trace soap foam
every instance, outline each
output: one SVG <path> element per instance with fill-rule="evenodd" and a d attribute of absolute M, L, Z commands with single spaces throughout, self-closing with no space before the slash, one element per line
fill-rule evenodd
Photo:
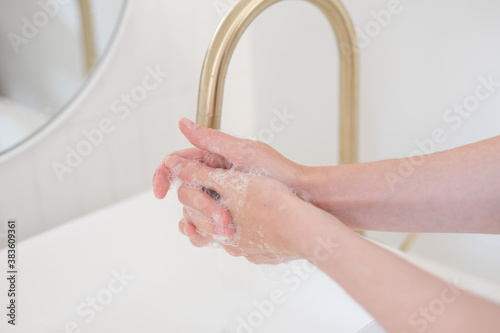
<path fill-rule="evenodd" d="M 252 179 L 259 176 L 268 176 L 265 171 L 238 165 L 232 165 L 232 167 L 227 169 L 220 168 L 209 174 L 209 180 L 218 185 L 218 187 L 230 189 L 237 193 L 239 198 L 237 204 L 233 208 L 234 212 L 233 216 L 239 216 L 244 206 L 249 184 Z M 270 256 L 268 262 L 275 264 L 289 262 L 287 261 L 298 259 L 297 257 L 288 257 L 278 255 L 276 250 L 269 244 L 264 241 L 264 234 L 260 229 L 252 238 L 248 243 L 254 249 L 249 249 L 239 248 L 244 251 L 243 256 L 248 256 L 255 252 L 255 254 L 266 252 L 265 256 Z M 177 189 L 183 184 L 187 185 L 208 194 L 224 208 L 229 210 L 232 198 L 222 197 L 215 191 L 202 186 L 201 182 L 194 177 L 193 181 L 189 183 L 181 181 L 178 177 L 180 170 L 180 166 L 171 171 L 171 187 Z M 238 224 L 237 218 L 231 223 L 235 230 L 233 235 L 229 237 L 218 235 L 209 235 L 201 230 L 197 229 L 197 233 L 205 237 L 212 237 L 213 241 L 210 247 L 218 247 L 225 245 L 239 247 L 241 238 L 241 228 Z M 195 210 L 188 208 L 193 217 L 197 218 L 202 221 L 213 224 L 217 224 L 221 217 L 220 213 L 215 213 L 208 217 Z M 290 191 L 306 202 L 310 202 L 310 196 L 306 191 L 290 188 Z M 214 155 L 207 155 L 210 160 L 221 157 Z M 278 207 L 279 212 L 286 209 L 286 204 Z"/>

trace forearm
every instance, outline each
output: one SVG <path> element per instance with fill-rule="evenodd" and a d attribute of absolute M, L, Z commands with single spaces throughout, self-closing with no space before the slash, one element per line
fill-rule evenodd
<path fill-rule="evenodd" d="M 447 284 L 419 269 L 392 253 L 364 239 L 351 231 L 335 218 L 322 216 L 312 216 L 315 222 L 322 220 L 306 233 L 301 233 L 301 239 L 310 239 L 309 243 L 302 241 L 302 255 L 308 258 L 333 279 L 375 318 L 389 333 L 436 332 L 485 332 L 496 332 L 500 324 L 500 307 L 494 304 L 460 290 L 451 284 Z M 334 250 L 325 257 L 326 251 L 317 252 L 318 244 L 332 243 L 331 239 L 325 240 L 326 235 L 334 235 Z"/>
<path fill-rule="evenodd" d="M 461 232 L 500 233 L 500 178 L 497 174 L 500 170 L 500 136 L 488 140 L 450 150 L 411 159 L 399 159 L 353 165 L 313 168 L 308 172 L 308 184 L 306 188 L 314 204 L 336 216 L 350 227 L 356 229 L 413 232 Z"/>

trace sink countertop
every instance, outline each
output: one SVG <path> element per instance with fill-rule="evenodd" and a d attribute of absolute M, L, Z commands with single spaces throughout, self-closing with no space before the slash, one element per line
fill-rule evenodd
<path fill-rule="evenodd" d="M 17 253 L 18 274 L 17 327 L 7 325 L 4 313 L 0 322 L 0 332 L 58 333 L 101 332 L 137 332 L 141 331 L 222 333 L 227 332 L 257 333 L 276 332 L 328 332 L 357 333 L 382 332 L 371 316 L 367 313 L 333 281 L 318 270 L 312 272 L 303 270 L 304 260 L 277 266 L 256 266 L 241 258 L 233 258 L 220 249 L 208 248 L 199 249 L 192 246 L 186 237 L 179 233 L 177 223 L 181 217 L 181 206 L 177 201 L 175 193 L 171 193 L 163 200 L 158 200 L 148 191 L 50 230 L 18 244 Z M 417 265 L 468 290 L 498 302 L 500 301 L 500 287 L 413 255 L 400 254 Z M 0 301 L 7 305 L 7 279 L 0 279 Z M 5 249 L 0 252 L 0 271 L 7 273 Z M 293 265 L 302 269 L 300 274 L 292 271 Z"/>
<path fill-rule="evenodd" d="M 17 325 L 15 329 L 6 324 L 5 313 L 0 323 L 0 331 L 33 333 L 120 332 L 158 331 L 163 332 L 234 332 L 238 331 L 265 332 L 331 332 L 356 333 L 374 320 L 333 281 L 317 270 L 311 273 L 303 273 L 301 277 L 291 272 L 290 265 L 302 266 L 303 262 L 277 266 L 256 266 L 241 258 L 234 258 L 219 249 L 208 248 L 200 249 L 193 247 L 185 236 L 179 233 L 177 223 L 181 217 L 181 207 L 174 192 L 163 201 L 156 200 L 150 191 L 70 222 L 18 244 L 18 273 Z M 7 279 L 1 279 L 0 286 L 2 304 L 7 304 Z M 6 249 L 0 251 L 0 270 L 6 272 Z M 269 305 L 273 299 L 280 302 Z"/>

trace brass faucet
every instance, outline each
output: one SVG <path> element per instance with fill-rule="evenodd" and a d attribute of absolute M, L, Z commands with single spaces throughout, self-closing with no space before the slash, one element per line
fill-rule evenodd
<path fill-rule="evenodd" d="M 257 16 L 270 6 L 284 0 L 240 0 L 235 6 L 225 17 L 219 26 L 211 42 L 205 58 L 201 77 L 196 121 L 198 125 L 220 130 L 222 98 L 226 74 L 230 60 L 240 38 L 246 29 Z M 315 5 L 323 12 L 329 21 L 336 36 L 340 57 L 340 137 L 339 164 L 345 164 L 358 163 L 358 106 L 359 90 L 357 42 L 353 24 L 349 15 L 340 0 L 305 0 Z M 409 234 L 399 249 L 405 252 L 416 239 L 417 234 Z"/>
<path fill-rule="evenodd" d="M 222 98 L 227 69 L 234 50 L 240 38 L 246 29 L 257 16 L 270 6 L 284 0 L 240 0 L 235 6 L 225 17 L 219 26 L 212 40 L 206 55 L 202 71 L 200 86 L 196 121 L 198 125 L 211 128 L 220 129 Z M 350 52 L 345 50 L 357 50 L 357 42 L 352 22 L 348 13 L 339 0 L 306 0 L 318 7 L 327 17 L 335 33 L 339 47 L 340 57 L 340 143 L 339 160 L 340 164 L 346 164 L 357 163 L 358 147 L 358 58 L 357 52 Z"/>

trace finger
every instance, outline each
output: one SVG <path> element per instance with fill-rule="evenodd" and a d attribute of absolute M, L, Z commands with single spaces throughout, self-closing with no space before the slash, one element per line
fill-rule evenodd
<path fill-rule="evenodd" d="M 190 221 L 196 228 L 197 230 L 201 230 L 203 233 L 207 233 L 211 235 L 216 235 L 224 237 L 230 237 L 234 235 L 235 231 L 234 227 L 231 225 L 225 227 L 215 224 L 212 220 L 200 213 L 188 207 L 184 207 L 183 210 L 184 217 Z"/>
<path fill-rule="evenodd" d="M 236 257 L 240 256 L 244 256 L 247 254 L 243 250 L 237 247 L 232 246 L 228 245 L 222 245 L 225 251 L 230 255 Z"/>
<path fill-rule="evenodd" d="M 170 187 L 170 170 L 166 167 L 164 163 L 161 163 L 156 170 L 153 179 L 153 187 L 154 195 L 159 199 L 163 199 L 166 195 Z"/>
<path fill-rule="evenodd" d="M 208 218 L 188 207 L 183 207 L 183 214 L 184 218 L 188 220 L 195 226 L 197 230 L 201 230 L 204 233 L 213 234 L 211 235 L 215 234 L 215 226 Z"/>
<path fill-rule="evenodd" d="M 277 259 L 270 258 L 266 256 L 260 255 L 250 255 L 244 257 L 250 262 L 259 265 L 267 264 L 272 265 L 276 265 L 282 263 L 284 263 L 283 262 Z"/>
<path fill-rule="evenodd" d="M 188 149 L 180 150 L 166 156 L 174 155 L 189 159 L 198 161 L 207 165 L 213 168 L 223 168 L 228 169 L 232 167 L 232 164 L 222 157 L 216 154 L 196 148 L 190 148 Z M 167 194 L 171 184 L 170 179 L 171 175 L 169 170 L 162 162 L 156 170 L 153 177 L 153 189 L 155 196 L 159 199 L 163 199 Z"/>
<path fill-rule="evenodd" d="M 223 157 L 206 150 L 204 150 L 197 148 L 190 148 L 188 149 L 180 150 L 170 154 L 168 156 L 174 155 L 182 157 L 186 159 L 194 160 L 205 164 L 210 167 L 215 168 L 223 168 L 228 169 L 232 167 L 232 164 Z"/>
<path fill-rule="evenodd" d="M 189 237 L 189 239 L 192 244 L 193 245 L 197 247 L 204 247 L 210 244 L 213 240 L 213 238 L 209 235 L 207 235 L 205 236 L 198 233 L 194 233 L 193 235 Z"/>
<path fill-rule="evenodd" d="M 168 156 L 164 162 L 165 166 L 171 170 L 169 171 L 185 183 L 204 187 L 215 191 L 223 197 L 228 198 L 234 194 L 230 187 L 224 184 L 220 185 L 219 183 L 222 177 L 224 178 L 228 171 L 221 169 L 214 169 L 207 166 L 205 164 L 190 160 L 177 156 Z M 247 175 L 240 173 L 238 176 L 242 177 L 241 181 Z M 228 177 L 233 177 L 236 175 L 232 174 Z"/>
<path fill-rule="evenodd" d="M 256 161 L 257 155 L 256 143 L 250 140 L 242 139 L 235 137 L 217 130 L 212 129 L 199 126 L 187 118 L 182 118 L 179 123 L 179 128 L 186 138 L 195 146 L 203 150 L 206 150 L 224 157 L 233 164 L 242 165 L 249 165 Z"/>
<path fill-rule="evenodd" d="M 186 230 L 185 232 L 186 225 L 186 221 L 185 223 L 183 218 L 178 224 L 179 230 L 182 234 L 186 236 Z"/>
<path fill-rule="evenodd" d="M 188 237 L 191 237 L 196 231 L 196 226 L 189 222 L 184 218 L 179 222 L 179 231 L 184 235 Z"/>
<path fill-rule="evenodd" d="M 224 208 L 207 194 L 201 191 L 185 185 L 182 185 L 178 190 L 178 199 L 180 203 L 200 213 L 204 216 L 212 220 L 213 223 L 223 227 L 228 227 L 231 223 L 231 216 Z"/>

